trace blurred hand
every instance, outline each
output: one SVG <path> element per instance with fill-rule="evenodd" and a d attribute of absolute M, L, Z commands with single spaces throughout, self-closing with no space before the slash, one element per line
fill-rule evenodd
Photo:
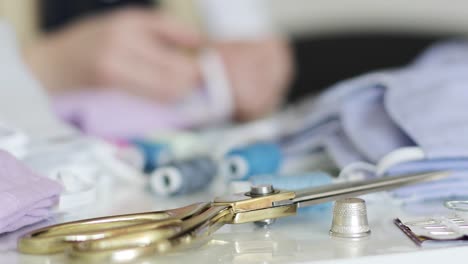
<path fill-rule="evenodd" d="M 138 95 L 154 98 L 163 101 L 169 101 L 182 97 L 198 86 L 199 80 L 199 70 L 196 61 L 188 55 L 188 50 L 198 48 L 202 43 L 201 35 L 189 28 L 178 23 L 166 15 L 151 10 L 135 9 L 131 8 L 116 11 L 101 15 L 86 18 L 45 37 L 34 46 L 26 50 L 26 60 L 43 85 L 52 91 L 61 91 L 76 88 L 95 87 L 119 88 Z"/>
<path fill-rule="evenodd" d="M 261 117 L 273 111 L 281 103 L 293 75 L 293 67 L 291 50 L 286 40 L 276 38 L 262 40 L 239 42 L 226 42 L 217 44 L 216 47 L 224 61 L 227 73 L 233 89 L 233 94 L 235 99 L 236 109 L 235 117 L 239 120 L 244 121 Z"/>

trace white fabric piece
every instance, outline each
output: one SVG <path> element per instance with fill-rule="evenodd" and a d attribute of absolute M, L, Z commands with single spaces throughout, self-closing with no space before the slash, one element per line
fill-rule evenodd
<path fill-rule="evenodd" d="M 10 127 L 5 124 L 0 123 L 0 149 L 4 150 L 8 152 L 14 156 L 19 159 L 23 158 L 26 154 L 27 150 L 27 145 L 30 139 L 23 131 Z"/>
<path fill-rule="evenodd" d="M 7 24 L 0 21 L 0 120 L 4 123 L 21 129 L 32 138 L 42 138 L 66 134 L 70 134 L 72 130 L 59 122 L 52 113 L 49 107 L 49 102 L 47 96 L 38 83 L 31 74 L 22 60 L 18 44 L 15 39 L 15 34 Z"/>

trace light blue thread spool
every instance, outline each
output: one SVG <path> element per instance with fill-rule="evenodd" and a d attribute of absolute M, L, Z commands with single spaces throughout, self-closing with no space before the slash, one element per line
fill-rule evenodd
<path fill-rule="evenodd" d="M 306 188 L 316 187 L 324 185 L 332 184 L 332 178 L 328 174 L 320 172 L 312 172 L 301 175 L 282 176 L 280 175 L 257 175 L 250 177 L 249 181 L 250 181 L 252 185 L 271 184 L 275 189 L 288 190 L 292 191 L 301 189 Z M 301 208 L 299 208 L 300 212 L 307 212 L 324 210 L 330 208 L 331 203 L 322 203 L 317 205 Z"/>
<path fill-rule="evenodd" d="M 222 162 L 221 167 L 222 173 L 227 179 L 234 180 L 244 180 L 254 175 L 275 174 L 279 172 L 283 159 L 282 151 L 279 145 L 275 143 L 263 142 L 259 142 L 243 147 L 234 149 L 228 152 Z"/>
<path fill-rule="evenodd" d="M 171 156 L 170 150 L 167 144 L 160 143 L 156 143 L 148 140 L 142 139 L 134 139 L 129 141 L 136 147 L 140 150 L 144 157 L 144 169 L 143 169 L 145 173 L 150 173 L 154 171 L 157 167 L 169 161 Z"/>
<path fill-rule="evenodd" d="M 217 173 L 217 163 L 209 157 L 203 156 L 197 157 L 188 160 L 174 161 L 162 166 L 158 168 L 151 174 L 149 183 L 152 191 L 159 195 L 166 196 L 175 196 L 188 194 L 202 190 L 210 185 Z"/>

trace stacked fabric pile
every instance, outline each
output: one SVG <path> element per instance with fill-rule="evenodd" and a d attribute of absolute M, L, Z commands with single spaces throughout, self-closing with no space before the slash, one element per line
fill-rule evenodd
<path fill-rule="evenodd" d="M 468 42 L 454 42 L 434 46 L 408 66 L 400 69 L 375 72 L 336 84 L 317 98 L 306 102 L 301 110 L 307 117 L 297 127 L 308 128 L 314 147 L 322 150 L 330 156 L 338 167 L 344 169 L 348 166 L 365 163 L 375 166 L 374 176 L 389 176 L 420 172 L 447 170 L 453 171 L 453 175 L 447 180 L 400 189 L 394 193 L 399 197 L 418 196 L 419 199 L 427 199 L 460 196 L 468 196 L 466 191 L 468 166 Z"/>

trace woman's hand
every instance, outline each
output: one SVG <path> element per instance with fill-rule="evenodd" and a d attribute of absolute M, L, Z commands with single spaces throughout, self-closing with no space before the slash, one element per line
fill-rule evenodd
<path fill-rule="evenodd" d="M 242 121 L 254 119 L 265 115 L 273 111 L 282 102 L 293 75 L 292 53 L 286 40 L 275 38 L 269 39 L 255 40 L 240 42 L 226 42 L 217 44 L 216 47 L 223 58 L 228 76 L 231 83 L 236 107 L 236 118 Z"/>
<path fill-rule="evenodd" d="M 26 60 L 35 74 L 45 87 L 53 92 L 79 88 L 99 87 L 104 88 L 119 88 L 131 93 L 164 101 L 175 100 L 186 95 L 199 85 L 200 80 L 198 63 L 189 54 L 189 50 L 198 49 L 202 43 L 202 38 L 200 34 L 165 15 L 152 10 L 135 9 L 131 8 L 111 12 L 107 14 L 85 18 L 55 33 L 51 33 L 45 37 L 34 46 L 26 50 Z"/>

